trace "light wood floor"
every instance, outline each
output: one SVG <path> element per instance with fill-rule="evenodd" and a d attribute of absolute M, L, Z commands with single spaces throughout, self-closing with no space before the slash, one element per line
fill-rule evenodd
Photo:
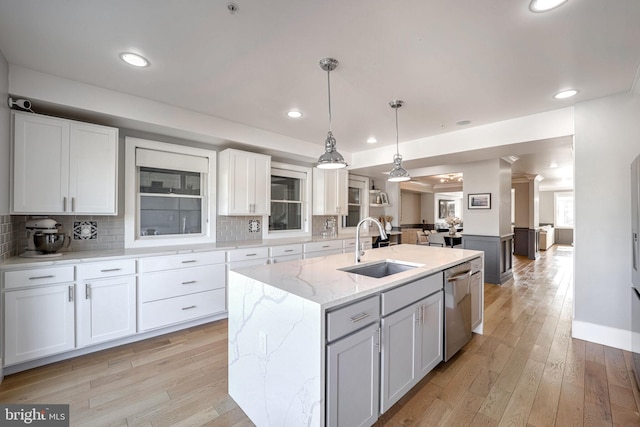
<path fill-rule="evenodd" d="M 534 262 L 516 256 L 513 280 L 502 286 L 485 285 L 485 334 L 476 336 L 453 360 L 439 366 L 379 420 L 376 426 L 462 426 L 466 425 L 561 426 L 640 426 L 640 394 L 631 370 L 631 355 L 627 352 L 571 338 L 572 296 L 572 248 L 555 246 Z M 71 426 L 248 426 L 252 424 L 227 394 L 227 321 L 214 323 L 85 356 L 8 376 L 0 386 L 0 403 L 70 403 Z"/>

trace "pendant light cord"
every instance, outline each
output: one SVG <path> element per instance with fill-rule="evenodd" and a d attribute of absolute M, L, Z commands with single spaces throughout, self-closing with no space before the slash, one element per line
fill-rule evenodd
<path fill-rule="evenodd" d="M 398 107 L 397 107 L 393 109 L 395 109 L 396 128 L 396 139 L 397 151 L 397 155 L 399 155 L 399 147 L 398 124 Z"/>
<path fill-rule="evenodd" d="M 332 132 L 332 120 L 331 103 L 331 99 L 330 78 L 330 69 L 327 70 L 328 88 L 328 106 L 329 126 L 329 131 Z"/>

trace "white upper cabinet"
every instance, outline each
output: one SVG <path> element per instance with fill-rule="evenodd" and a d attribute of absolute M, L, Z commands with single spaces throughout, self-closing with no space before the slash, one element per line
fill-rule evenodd
<path fill-rule="evenodd" d="M 219 152 L 219 179 L 218 202 L 218 214 L 223 215 L 270 215 L 270 184 L 271 162 L 270 156 L 230 149 Z"/>
<path fill-rule="evenodd" d="M 348 215 L 348 187 L 349 183 L 348 176 L 348 171 L 345 169 L 323 169 L 313 168 L 313 215 Z"/>
<path fill-rule="evenodd" d="M 21 214 L 90 214 L 113 215 L 117 214 L 117 161 L 118 129 L 33 114 L 13 112 L 14 124 L 12 213 Z"/>

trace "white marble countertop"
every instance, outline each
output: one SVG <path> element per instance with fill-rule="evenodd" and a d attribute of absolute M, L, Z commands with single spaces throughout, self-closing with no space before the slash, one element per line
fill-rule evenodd
<path fill-rule="evenodd" d="M 166 246 L 131 249 L 91 250 L 67 252 L 61 252 L 61 255 L 56 257 L 28 258 L 17 256 L 12 257 L 0 263 L 0 269 L 41 267 L 47 266 L 121 259 L 126 259 L 134 257 L 140 257 L 179 254 L 258 247 L 265 247 L 295 244 L 301 244 L 320 241 L 341 240 L 355 238 L 355 232 L 351 233 L 342 233 L 333 237 L 311 236 L 298 238 L 262 239 L 239 241 L 220 242 L 207 244 Z M 362 233 L 360 237 L 377 237 L 378 234 Z"/>
<path fill-rule="evenodd" d="M 338 270 L 338 269 L 355 265 L 353 252 L 348 253 L 247 268 L 236 269 L 235 272 L 278 289 L 321 305 L 325 310 L 401 284 L 411 280 L 426 276 L 483 255 L 483 251 L 434 247 L 417 245 L 397 245 L 366 251 L 361 260 L 361 265 L 387 259 L 419 264 L 420 267 L 381 278 L 374 278 Z"/>

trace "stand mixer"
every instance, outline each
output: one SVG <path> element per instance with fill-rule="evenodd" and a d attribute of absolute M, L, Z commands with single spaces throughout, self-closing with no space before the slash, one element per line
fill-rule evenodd
<path fill-rule="evenodd" d="M 25 227 L 27 231 L 27 242 L 26 251 L 19 256 L 31 258 L 50 257 L 62 256 L 62 253 L 56 253 L 63 245 L 65 240 L 70 238 L 57 230 L 61 225 L 57 223 L 54 219 L 46 218 L 44 219 L 27 220 Z"/>

